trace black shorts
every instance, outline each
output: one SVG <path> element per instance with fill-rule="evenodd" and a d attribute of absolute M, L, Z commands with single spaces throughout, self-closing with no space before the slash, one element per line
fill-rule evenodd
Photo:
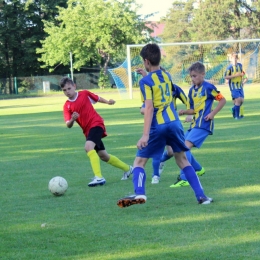
<path fill-rule="evenodd" d="M 91 128 L 88 135 L 86 139 L 86 141 L 91 141 L 95 143 L 96 144 L 94 148 L 96 151 L 97 152 L 103 150 L 105 150 L 105 147 L 101 139 L 103 139 L 102 138 L 104 131 L 102 127 L 97 126 L 92 128 Z"/>

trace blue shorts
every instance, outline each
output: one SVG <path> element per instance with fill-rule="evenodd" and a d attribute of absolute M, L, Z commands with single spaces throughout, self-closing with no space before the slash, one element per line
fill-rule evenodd
<path fill-rule="evenodd" d="M 239 98 L 240 97 L 244 98 L 244 93 L 243 89 L 234 89 L 232 90 L 231 91 L 231 95 L 233 100 Z"/>
<path fill-rule="evenodd" d="M 141 150 L 138 150 L 136 155 L 137 157 L 146 158 L 151 158 L 158 157 L 160 158 L 165 148 L 165 144 L 171 146 L 174 152 L 188 151 L 190 149 L 186 148 L 183 128 L 181 123 L 180 120 L 176 120 L 165 124 L 158 125 L 154 128 L 151 128 L 151 132 L 150 130 L 148 145 Z"/>
<path fill-rule="evenodd" d="M 204 129 L 197 128 L 193 128 L 189 130 L 185 133 L 185 140 L 186 140 L 192 143 L 195 147 L 200 148 L 207 137 L 210 133 L 210 132 Z"/>

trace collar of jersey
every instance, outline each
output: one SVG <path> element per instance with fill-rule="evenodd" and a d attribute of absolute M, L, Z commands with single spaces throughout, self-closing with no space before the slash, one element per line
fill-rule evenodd
<path fill-rule="evenodd" d="M 72 102 L 76 100 L 78 96 L 78 92 L 76 92 L 77 94 L 75 98 L 73 99 L 67 99 Z"/>

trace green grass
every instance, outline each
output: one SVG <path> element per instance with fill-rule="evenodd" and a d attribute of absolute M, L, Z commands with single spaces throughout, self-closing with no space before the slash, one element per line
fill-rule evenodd
<path fill-rule="evenodd" d="M 177 178 L 178 169 L 173 161 L 168 161 L 159 185 L 151 185 L 151 161 L 147 165 L 147 204 L 121 209 L 116 204 L 117 199 L 133 192 L 132 181 L 120 181 L 123 172 L 102 162 L 101 167 L 107 182 L 103 187 L 89 188 L 87 184 L 93 176 L 88 159 L 84 151 L 84 137 L 80 128 L 76 126 L 70 129 L 66 129 L 61 110 L 66 97 L 61 95 L 35 98 L 4 100 L 0 100 L 0 176 L 1 180 L 0 213 L 0 259 L 29 259 L 46 260 L 74 259 L 109 260 L 184 259 L 199 260 L 232 259 L 236 260 L 259 259 L 260 251 L 260 235 L 259 212 L 260 200 L 259 167 L 260 141 L 259 131 L 260 125 L 259 107 L 260 93 L 259 87 L 248 85 L 246 89 L 245 118 L 239 121 L 233 120 L 229 110 L 231 106 L 230 95 L 226 86 L 220 88 L 229 102 L 217 116 L 215 122 L 215 133 L 206 140 L 201 149 L 194 149 L 193 153 L 206 169 L 206 174 L 200 178 L 207 195 L 214 198 L 215 202 L 210 205 L 198 205 L 191 189 L 187 187 L 176 189 L 168 188 Z M 106 122 L 108 137 L 103 140 L 109 153 L 116 155 L 127 163 L 132 164 L 135 156 L 137 139 L 141 136 L 143 119 L 139 112 L 140 103 L 139 94 L 135 93 L 133 100 L 121 100 L 117 93 L 110 92 L 100 95 L 106 98 L 114 98 L 119 101 L 113 106 L 97 104 L 95 106 Z M 47 187 L 50 179 L 58 174 L 68 180 L 69 188 L 63 197 L 55 197 L 49 192 Z M 46 227 L 40 227 L 44 222 Z"/>

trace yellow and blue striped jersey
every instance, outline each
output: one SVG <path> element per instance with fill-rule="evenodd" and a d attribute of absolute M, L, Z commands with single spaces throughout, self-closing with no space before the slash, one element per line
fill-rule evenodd
<path fill-rule="evenodd" d="M 234 65 L 230 64 L 227 68 L 225 74 L 225 76 L 230 76 L 235 74 L 239 72 L 243 72 L 243 68 L 241 63 L 237 63 L 237 65 Z M 243 80 L 241 76 L 237 77 L 234 78 L 230 79 L 229 80 L 229 87 L 231 91 L 235 89 L 242 89 L 243 85 L 243 83 L 242 85 Z"/>
<path fill-rule="evenodd" d="M 172 84 L 172 93 L 174 105 L 174 106 L 177 111 L 177 105 L 176 103 L 177 97 L 180 101 L 181 99 L 181 102 L 187 106 L 188 100 L 187 96 L 186 95 L 182 89 L 177 85 L 176 84 Z"/>
<path fill-rule="evenodd" d="M 194 86 L 191 87 L 189 91 L 188 97 L 189 101 L 187 107 L 187 109 L 193 109 L 194 111 L 194 117 L 192 122 L 190 126 L 190 128 L 201 128 L 207 130 L 212 134 L 212 133 L 214 129 L 214 122 L 213 120 L 209 120 L 207 121 L 203 118 L 207 115 L 213 110 L 213 104 L 215 99 L 216 101 L 220 91 L 217 90 L 217 89 L 214 85 L 208 82 L 204 81 L 203 82 L 201 86 L 197 88 Z"/>
<path fill-rule="evenodd" d="M 155 126 L 159 124 L 164 124 L 176 120 L 180 120 L 174 106 L 172 94 L 172 84 L 170 74 L 161 70 L 157 70 L 150 73 L 146 76 L 141 79 L 139 83 L 140 87 L 142 102 L 146 100 L 152 100 L 154 108 L 154 113 L 152 122 L 151 127 Z"/>

